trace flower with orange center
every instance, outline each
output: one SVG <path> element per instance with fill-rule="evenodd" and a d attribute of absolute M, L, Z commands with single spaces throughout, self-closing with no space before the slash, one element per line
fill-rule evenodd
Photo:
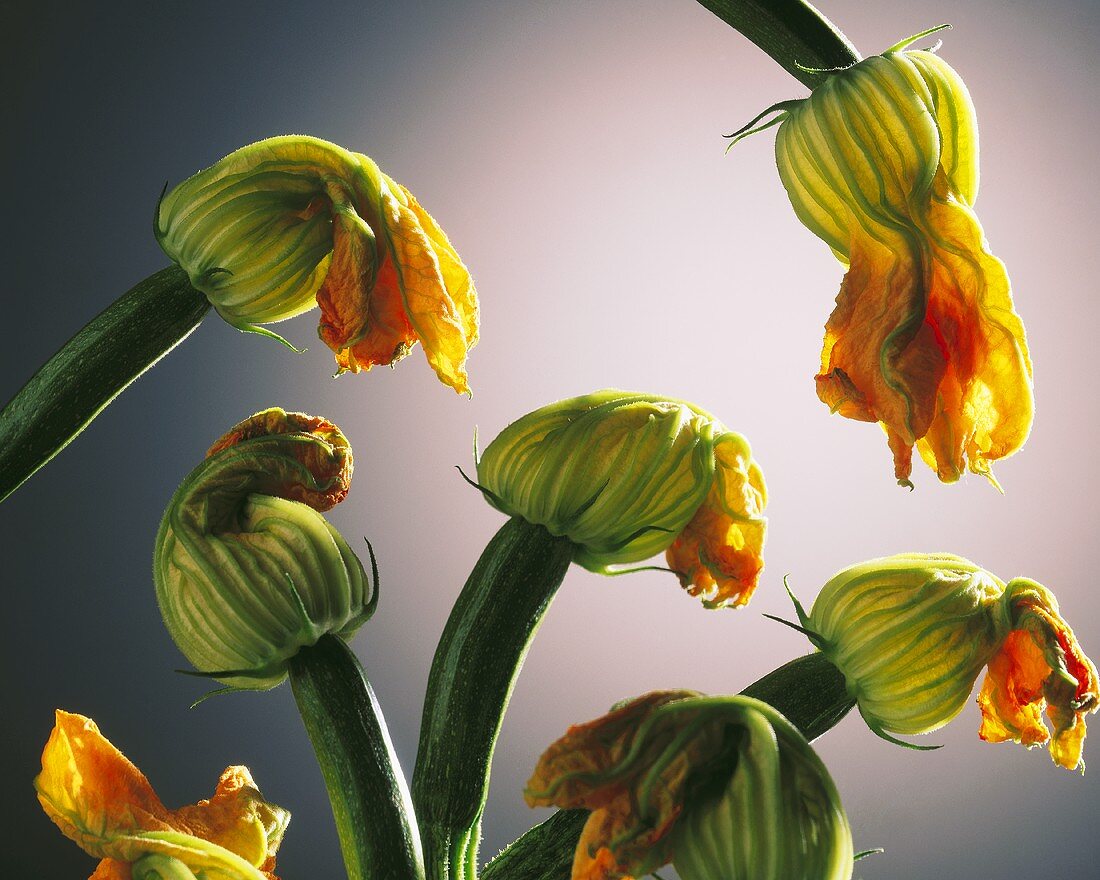
<path fill-rule="evenodd" d="M 245 146 L 166 193 L 158 208 L 155 233 L 166 254 L 186 271 L 194 287 L 206 294 L 223 319 L 239 329 L 277 336 L 256 326 L 284 320 L 320 305 L 319 337 L 334 351 L 340 372 L 356 372 L 403 359 L 419 341 L 439 379 L 462 393 L 470 392 L 464 362 L 478 338 L 478 302 L 471 276 L 443 231 L 406 188 L 386 176 L 370 158 L 316 138 L 284 135 Z"/>
<path fill-rule="evenodd" d="M 829 76 L 806 100 L 782 103 L 775 151 L 780 174 L 798 218 L 828 245 L 848 270 L 827 325 L 816 392 L 832 411 L 855 420 L 878 422 L 885 428 L 899 483 L 910 486 L 913 446 L 944 483 L 957 481 L 966 469 L 993 479 L 989 464 L 1019 450 L 1027 438 L 1033 418 L 1032 370 L 1023 324 L 1014 310 L 1006 267 L 991 254 L 973 207 L 978 187 L 978 139 L 975 112 L 968 92 L 957 72 L 930 51 L 907 51 L 910 40 Z"/>
<path fill-rule="evenodd" d="M 225 769 L 211 798 L 173 811 L 163 805 L 144 775 L 100 733 L 95 723 L 87 717 L 57 710 L 54 728 L 42 754 L 42 771 L 34 781 L 42 807 L 62 832 L 91 855 L 101 859 L 90 880 L 128 880 L 159 875 L 151 869 L 157 866 L 181 868 L 209 880 L 274 880 L 275 855 L 290 817 L 286 811 L 263 800 L 246 767 L 235 766 Z M 163 876 L 191 876 L 178 871 Z"/>
<path fill-rule="evenodd" d="M 851 833 L 839 797 L 825 768 L 802 735 L 771 706 L 745 696 L 709 697 L 690 691 L 655 692 L 617 706 L 606 716 L 572 728 L 544 753 L 524 793 L 529 805 L 587 809 L 592 811 L 577 844 L 572 871 L 572 880 L 613 880 L 643 876 L 671 862 L 684 880 L 787 880 L 793 876 L 813 880 L 846 880 L 851 876 L 853 856 Z"/>
<path fill-rule="evenodd" d="M 849 692 L 872 730 L 890 740 L 893 734 L 915 735 L 931 732 L 947 724 L 964 708 L 984 667 L 989 669 L 978 699 L 982 712 L 981 739 L 993 742 L 1014 741 L 1030 747 L 1049 743 L 1053 761 L 1069 770 L 1081 766 L 1086 714 L 1097 710 L 1100 689 L 1096 668 L 1083 652 L 1050 590 L 1024 577 L 1006 583 L 966 559 L 952 555 L 900 554 L 855 565 L 835 575 L 822 589 L 808 615 L 797 605 L 801 624 L 828 659 L 844 674 Z M 1053 738 L 1042 720 L 1044 711 L 1052 723 Z"/>
<path fill-rule="evenodd" d="M 507 514 L 547 528 L 553 536 L 567 536 L 577 547 L 574 560 L 588 569 L 605 574 L 614 573 L 612 566 L 638 562 L 665 550 L 669 566 L 679 577 L 683 586 L 709 608 L 741 606 L 748 602 L 759 580 L 765 536 L 767 494 L 763 476 L 746 439 L 703 410 L 683 401 L 614 390 L 606 390 L 544 406 L 512 423 L 489 445 L 478 464 L 479 481 L 491 503 Z"/>

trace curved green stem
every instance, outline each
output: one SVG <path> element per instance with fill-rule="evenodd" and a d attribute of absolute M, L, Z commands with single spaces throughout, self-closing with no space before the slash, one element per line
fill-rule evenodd
<path fill-rule="evenodd" d="M 328 633 L 313 646 L 302 649 L 290 662 L 289 673 L 294 695 L 321 768 L 331 802 L 349 880 L 424 880 L 424 870 L 420 842 L 410 797 L 379 706 L 361 665 L 349 647 L 339 638 Z"/>
<path fill-rule="evenodd" d="M 700 4 L 739 31 L 767 53 L 795 78 L 812 89 L 821 83 L 827 75 L 824 71 L 851 66 L 860 60 L 860 55 L 839 29 L 809 3 L 802 0 L 697 0 Z"/>
<path fill-rule="evenodd" d="M 174 266 L 161 270 L 138 284 L 86 325 L 55 354 L 0 411 L 0 502 L 9 495 L 79 434 L 123 389 L 196 329 L 211 305 L 205 295 L 195 290 L 181 268 Z"/>
<path fill-rule="evenodd" d="M 767 703 L 777 709 L 810 740 L 815 739 L 839 723 L 856 703 L 848 693 L 842 673 L 821 653 L 813 653 L 788 663 L 745 688 L 741 693 Z M 577 842 L 590 813 L 586 810 L 562 810 L 528 831 L 507 847 L 485 867 L 481 880 L 569 880 Z"/>
<path fill-rule="evenodd" d="M 510 695 L 528 647 L 576 552 L 569 539 L 552 536 L 545 528 L 514 517 L 499 530 L 478 560 L 455 605 L 438 646 L 430 673 L 412 790 L 423 839 L 429 880 L 467 880 L 476 876 L 481 817 L 487 795 L 493 750 Z"/>

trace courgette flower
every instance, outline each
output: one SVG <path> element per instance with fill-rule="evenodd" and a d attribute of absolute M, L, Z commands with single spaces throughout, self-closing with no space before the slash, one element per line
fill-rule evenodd
<path fill-rule="evenodd" d="M 182 482 L 162 518 L 154 556 L 154 580 L 162 618 L 173 640 L 196 669 L 233 687 L 270 688 L 286 678 L 288 660 L 329 632 L 348 640 L 374 611 L 376 594 L 353 550 L 321 514 L 342 500 L 349 489 L 352 470 L 351 446 L 336 426 L 324 419 L 272 408 L 244 420 L 213 445 L 206 459 Z"/>
<path fill-rule="evenodd" d="M 901 554 L 852 566 L 833 577 L 821 591 L 808 616 L 798 607 L 802 625 L 829 660 L 845 675 L 848 690 L 871 728 L 881 736 L 925 734 L 944 726 L 962 711 L 984 666 L 989 670 L 978 700 L 982 711 L 981 739 L 996 742 L 1010 740 L 1031 746 L 1049 743 L 1053 761 L 1069 770 L 1081 767 L 1086 713 L 1097 711 L 1100 689 L 1096 668 L 1080 648 L 1051 591 L 1023 577 L 1006 583 L 968 560 L 949 555 Z M 1052 723 L 1053 738 L 1042 720 L 1044 708 Z"/>
<path fill-rule="evenodd" d="M 768 704 L 743 696 L 708 697 L 691 691 L 655 692 L 615 707 L 607 716 L 573 727 L 544 753 L 524 793 L 529 805 L 592 810 L 577 844 L 572 880 L 615 880 L 646 875 L 671 862 L 683 880 L 847 880 L 852 874 L 853 852 L 850 828 L 835 787 L 823 764 L 798 730 Z"/>
<path fill-rule="evenodd" d="M 205 293 L 221 316 L 235 328 L 275 335 L 256 326 L 284 320 L 320 305 L 319 337 L 335 352 L 339 372 L 356 372 L 403 359 L 419 341 L 439 379 L 463 394 L 470 391 L 464 362 L 478 338 L 478 302 L 471 276 L 440 227 L 405 188 L 383 173 L 370 158 L 316 138 L 284 135 L 245 146 L 175 187 L 163 197 L 157 212 L 154 234 L 167 255 L 187 272 L 193 286 Z"/>
<path fill-rule="evenodd" d="M 898 482 L 909 487 L 913 446 L 944 483 L 957 481 L 966 468 L 993 480 L 989 464 L 1020 449 L 1029 435 L 1033 414 L 1032 371 L 1023 324 L 1014 309 L 1006 267 L 991 254 L 973 207 L 978 187 L 978 136 L 974 106 L 960 75 L 930 51 L 908 51 L 910 40 L 831 75 L 804 101 L 784 102 L 775 148 L 780 175 L 799 219 L 831 248 L 847 271 L 827 325 L 816 392 L 824 403 L 847 418 L 880 423 L 886 431 Z"/>
<path fill-rule="evenodd" d="M 573 561 L 597 573 L 614 573 L 612 566 L 637 562 L 665 550 L 668 563 L 690 595 L 701 597 L 707 608 L 744 606 L 759 582 L 766 525 L 763 513 L 767 498 L 763 475 L 744 436 L 730 431 L 711 414 L 683 401 L 613 390 L 606 390 L 545 406 L 510 424 L 489 446 L 478 463 L 478 479 L 490 502 L 503 512 L 546 527 L 553 536 L 566 536 L 578 547 Z"/>
<path fill-rule="evenodd" d="M 95 723 L 87 717 L 57 710 L 54 728 L 42 754 L 42 772 L 34 781 L 42 807 L 59 829 L 89 854 L 102 859 L 90 880 L 142 880 L 150 877 L 225 880 L 274 880 L 275 855 L 291 816 L 286 811 L 263 800 L 247 768 L 235 765 L 224 770 L 212 798 L 172 811 L 163 805 L 144 775 L 100 733 Z"/>

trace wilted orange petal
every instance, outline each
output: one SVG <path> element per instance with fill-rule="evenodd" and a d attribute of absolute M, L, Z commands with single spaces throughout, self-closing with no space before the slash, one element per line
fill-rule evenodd
<path fill-rule="evenodd" d="M 114 841 L 117 837 L 140 831 L 168 831 L 173 829 L 168 811 L 159 800 L 145 776 L 102 735 L 94 722 L 86 717 L 58 710 L 55 714 L 55 726 L 42 754 L 42 773 L 34 780 L 41 806 L 63 833 L 91 855 L 103 858 L 125 858 Z"/>
<path fill-rule="evenodd" d="M 729 434 L 715 445 L 715 481 L 704 503 L 666 552 L 667 566 L 680 575 L 681 583 L 692 596 L 701 596 L 707 608 L 738 607 L 747 603 L 756 588 L 763 565 L 762 554 L 766 531 L 766 520 L 763 515 L 767 497 L 762 475 L 743 439 Z"/>
<path fill-rule="evenodd" d="M 171 822 L 176 829 L 219 845 L 242 857 L 254 866 L 261 867 L 268 860 L 268 842 L 266 830 L 259 814 L 266 807 L 247 768 L 235 765 L 224 771 L 211 798 L 172 812 Z"/>
<path fill-rule="evenodd" d="M 991 742 L 1015 741 L 1029 746 L 1047 743 L 1049 734 L 1042 720 L 1042 685 L 1050 671 L 1041 649 L 1028 632 L 1015 630 L 1010 632 L 1000 650 L 989 663 L 987 676 L 978 699 L 983 717 L 979 735 L 982 739 Z"/>
<path fill-rule="evenodd" d="M 329 510 L 344 499 L 349 491 L 353 468 L 352 452 L 348 441 L 339 428 L 326 419 L 295 412 L 287 412 L 279 408 L 270 408 L 254 415 L 236 425 L 212 445 L 206 454 L 208 458 L 248 440 L 265 437 L 304 433 L 324 441 L 326 445 L 313 443 L 287 444 L 285 451 L 294 455 L 308 470 L 319 489 L 298 480 L 270 487 L 264 494 L 276 494 L 287 499 L 301 502 L 321 512 Z"/>
<path fill-rule="evenodd" d="M 377 365 L 393 365 L 409 354 L 417 339 L 406 313 L 399 285 L 398 276 L 391 258 L 387 253 L 378 271 L 377 280 L 368 300 L 365 315 L 365 331 L 362 336 L 345 348 L 336 352 L 336 358 L 341 370 L 355 373 L 368 370 Z"/>

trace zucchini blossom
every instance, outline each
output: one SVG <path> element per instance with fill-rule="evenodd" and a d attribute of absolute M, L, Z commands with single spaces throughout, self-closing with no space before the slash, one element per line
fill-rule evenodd
<path fill-rule="evenodd" d="M 682 401 L 611 389 L 546 405 L 510 424 L 489 446 L 478 463 L 478 479 L 490 502 L 503 512 L 546 527 L 552 535 L 568 537 L 576 546 L 575 562 L 597 573 L 614 573 L 611 566 L 636 562 L 665 551 L 668 564 L 691 595 L 700 597 L 707 608 L 744 606 L 758 584 L 767 521 L 763 514 L 767 498 L 763 475 L 744 436 L 730 431 L 711 414 Z"/>
<path fill-rule="evenodd" d="M 219 314 L 235 328 L 276 336 L 256 326 L 281 321 L 320 305 L 319 337 L 334 351 L 339 373 L 365 371 L 378 364 L 394 365 L 419 341 L 439 379 L 463 394 L 470 391 L 464 362 L 478 338 L 478 300 L 471 276 L 443 231 L 408 190 L 383 173 L 369 157 L 313 137 L 282 136 L 247 145 L 181 183 L 163 197 L 156 213 L 155 234 L 165 253 L 186 271 L 194 287 L 206 294 Z"/>
<path fill-rule="evenodd" d="M 351 484 L 352 456 L 347 440 L 337 427 L 324 419 L 274 408 L 258 413 L 234 427 L 211 448 L 206 459 L 185 479 L 173 497 L 162 519 L 154 555 L 154 579 L 162 618 L 173 640 L 196 669 L 234 687 L 269 689 L 284 680 L 289 660 L 304 646 L 311 645 L 328 632 L 348 640 L 373 612 L 376 594 L 360 562 L 341 535 L 320 515 L 344 498 Z"/>
<path fill-rule="evenodd" d="M 960 76 L 933 52 L 907 50 L 910 40 L 831 75 L 804 101 L 783 102 L 776 144 L 778 170 L 799 220 L 830 247 L 847 271 L 826 329 L 816 393 L 826 405 L 847 418 L 880 423 L 887 435 L 899 484 L 910 486 L 913 446 L 943 482 L 955 482 L 967 468 L 994 481 L 989 463 L 1013 454 L 1026 442 L 1033 419 L 1032 369 L 1022 321 L 1015 312 L 1005 265 L 991 254 L 973 205 L 978 191 L 978 133 L 974 105 Z"/>
<path fill-rule="evenodd" d="M 771 706 L 744 696 L 709 697 L 689 691 L 655 692 L 615 706 L 607 716 L 573 727 L 544 753 L 524 793 L 529 805 L 589 809 L 591 813 L 575 850 L 572 880 L 614 880 L 642 877 L 671 862 L 683 880 L 848 880 L 852 874 L 853 852 L 850 828 L 835 787 L 824 765 L 799 731 Z"/>
<path fill-rule="evenodd" d="M 979 737 L 990 742 L 1014 741 L 1030 747 L 1050 743 L 1051 758 L 1065 769 L 1081 768 L 1086 714 L 1096 711 L 1100 694 L 1096 668 L 1080 647 L 1049 589 L 1023 577 L 1005 583 L 965 558 L 948 555 L 902 554 L 849 567 L 832 578 L 823 588 L 808 616 L 798 608 L 802 624 L 828 659 L 845 675 L 848 690 L 871 728 L 881 736 L 923 734 L 944 726 L 963 710 L 984 667 L 989 669 L 978 699 L 983 716 Z M 1044 710 L 1052 725 L 1053 736 L 1043 721 Z"/>

